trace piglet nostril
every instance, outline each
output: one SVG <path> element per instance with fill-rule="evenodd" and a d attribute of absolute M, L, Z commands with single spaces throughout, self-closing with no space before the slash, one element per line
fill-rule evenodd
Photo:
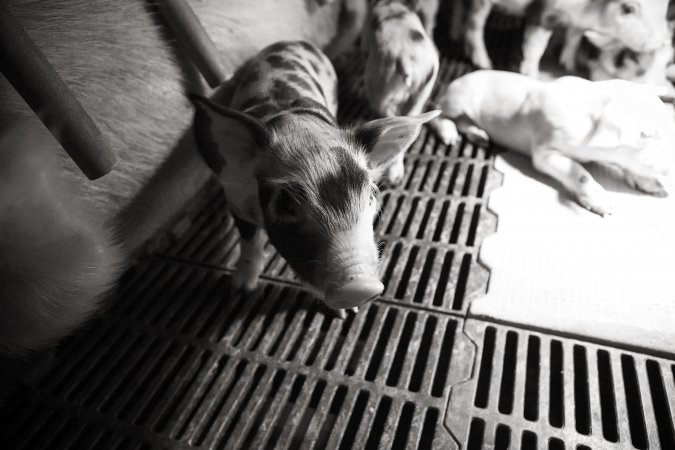
<path fill-rule="evenodd" d="M 354 278 L 339 287 L 331 288 L 327 290 L 325 300 L 327 305 L 332 308 L 341 309 L 356 307 L 367 303 L 373 300 L 383 293 L 385 287 L 377 278 Z"/>

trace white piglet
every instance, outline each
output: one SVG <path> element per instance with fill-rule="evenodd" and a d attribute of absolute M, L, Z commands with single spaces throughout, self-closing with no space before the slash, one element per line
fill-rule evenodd
<path fill-rule="evenodd" d="M 454 122 L 459 130 L 475 140 L 489 139 L 502 146 L 531 155 L 534 166 L 540 171 L 558 180 L 584 208 L 603 216 L 611 213 L 611 206 L 606 192 L 580 163 L 594 161 L 619 168 L 628 184 L 641 191 L 658 196 L 667 196 L 662 180 L 672 167 L 675 139 L 675 127 L 672 109 L 659 99 L 659 89 L 622 80 L 593 82 L 575 77 L 565 77 L 552 81 L 540 81 L 517 73 L 483 70 L 465 75 L 452 82 L 439 101 L 444 116 Z"/>
<path fill-rule="evenodd" d="M 370 6 L 362 37 L 362 48 L 366 62 L 365 67 L 365 95 L 373 112 L 384 117 L 415 115 L 421 114 L 430 96 L 438 74 L 439 66 L 439 57 L 435 45 L 426 32 L 421 20 L 415 12 L 402 2 L 395 0 L 381 0 L 373 2 Z M 389 181 L 396 184 L 402 180 L 404 174 L 403 153 L 401 153 L 389 167 L 386 174 Z"/>

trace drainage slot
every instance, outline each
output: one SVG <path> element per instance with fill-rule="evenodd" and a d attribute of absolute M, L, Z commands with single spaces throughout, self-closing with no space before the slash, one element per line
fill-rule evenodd
<path fill-rule="evenodd" d="M 319 304 L 315 302 L 306 313 L 301 325 L 300 331 L 297 336 L 294 344 L 286 358 L 287 361 L 292 361 L 296 356 L 301 347 L 305 341 L 305 336 L 312 326 L 312 323 L 317 312 L 319 307 Z"/>
<path fill-rule="evenodd" d="M 674 439 L 675 431 L 673 428 L 673 418 L 672 413 L 669 408 L 667 396 L 665 389 L 664 382 L 659 365 L 656 361 L 648 360 L 646 364 L 651 396 L 653 404 L 658 433 L 662 449 L 675 449 L 675 443 Z"/>
<path fill-rule="evenodd" d="M 473 418 L 470 425 L 469 433 L 467 443 L 467 450 L 481 450 L 483 445 L 484 434 L 485 426 L 485 422 L 481 419 Z"/>
<path fill-rule="evenodd" d="M 462 192 L 462 196 L 468 196 L 470 191 L 474 167 L 473 164 L 469 164 L 467 168 L 464 186 Z M 474 150 L 475 152 L 475 147 Z"/>
<path fill-rule="evenodd" d="M 399 383 L 401 372 L 410 343 L 417 319 L 417 314 L 413 312 L 410 312 L 407 317 L 400 336 L 396 352 L 386 381 L 386 385 L 391 386 L 395 386 Z"/>
<path fill-rule="evenodd" d="M 395 295 L 395 299 L 401 299 L 405 296 L 411 274 L 416 261 L 419 250 L 420 247 L 414 246 L 410 251 L 406 265 L 400 279 Z"/>
<path fill-rule="evenodd" d="M 378 449 L 379 443 L 383 433 L 391 407 L 392 399 L 385 395 L 381 400 L 372 424 L 368 439 L 365 446 L 365 450 L 374 450 Z"/>
<path fill-rule="evenodd" d="M 447 168 L 447 162 L 445 161 L 441 163 L 439 171 L 434 184 L 433 187 L 432 192 L 436 193 L 437 192 L 439 191 L 440 185 Z"/>
<path fill-rule="evenodd" d="M 223 412 L 223 408 L 239 383 L 242 379 L 242 375 L 248 363 L 242 359 L 237 366 L 233 377 L 229 385 L 225 390 L 215 407 L 211 408 L 209 412 L 208 417 L 205 421 L 200 424 L 201 431 L 194 442 L 191 438 L 190 443 L 198 446 L 202 445 L 209 431 L 219 416 Z M 208 398 L 204 397 L 204 401 Z"/>
<path fill-rule="evenodd" d="M 553 340 L 550 345 L 550 376 L 549 380 L 550 384 L 549 401 L 549 422 L 552 426 L 560 428 L 564 425 L 564 400 L 563 349 L 561 341 Z"/>
<path fill-rule="evenodd" d="M 433 338 L 437 323 L 436 317 L 430 316 L 427 320 L 417 356 L 412 372 L 409 385 L 409 390 L 413 392 L 419 392 L 423 380 L 429 354 L 429 351 L 432 347 Z"/>
<path fill-rule="evenodd" d="M 435 203 L 434 199 L 429 199 L 422 219 L 420 223 L 416 237 L 417 240 L 423 239 L 425 233 L 429 218 L 433 209 Z"/>
<path fill-rule="evenodd" d="M 396 206 L 389 222 L 386 229 L 385 230 L 384 234 L 388 235 L 391 234 L 393 228 L 396 223 L 398 222 L 399 218 L 398 218 L 400 211 L 404 198 L 402 196 L 398 198 L 396 202 Z"/>
<path fill-rule="evenodd" d="M 449 206 L 450 206 L 450 202 L 446 200 L 443 203 L 439 216 L 433 237 L 433 241 L 436 242 L 440 241 L 441 236 L 444 229 L 444 226 Z"/>
<path fill-rule="evenodd" d="M 498 408 L 499 412 L 506 414 L 511 414 L 513 407 L 514 387 L 517 353 L 518 335 L 513 331 L 508 331 L 506 338 L 502 375 Z"/>
<path fill-rule="evenodd" d="M 521 445 L 521 450 L 537 450 L 537 435 L 533 432 L 528 430 L 524 430 L 522 434 Z"/>
<path fill-rule="evenodd" d="M 575 409 L 575 422 L 577 431 L 582 434 L 586 435 L 590 435 L 591 431 L 590 404 L 588 380 L 588 371 L 586 353 L 585 348 L 579 345 L 575 345 L 573 350 L 574 372 L 574 387 Z"/>
<path fill-rule="evenodd" d="M 206 400 L 209 395 L 213 395 L 211 391 L 215 388 L 216 383 L 220 377 L 229 359 L 229 355 L 223 355 L 216 363 L 214 367 L 208 372 L 205 380 L 203 381 L 208 383 L 198 398 L 196 393 L 193 394 L 194 401 L 193 403 L 183 425 L 175 436 L 176 439 L 181 439 L 188 429 L 190 424 L 194 419 L 200 407 Z M 242 361 L 240 370 L 242 371 L 246 363 Z"/>
<path fill-rule="evenodd" d="M 325 390 L 327 384 L 324 380 L 320 380 L 316 385 L 311 395 L 309 404 L 296 426 L 296 430 L 290 444 L 290 448 L 301 448 L 302 446 L 305 435 L 308 429 L 312 418 L 319 404 Z"/>
<path fill-rule="evenodd" d="M 418 450 L 424 450 L 432 448 L 433 440 L 435 434 L 436 426 L 439 416 L 439 410 L 435 408 L 431 408 L 427 410 L 424 422 L 421 435 L 420 441 L 418 446 Z"/>
<path fill-rule="evenodd" d="M 461 310 L 463 306 L 470 270 L 472 257 L 470 254 L 465 254 L 463 257 L 458 276 L 456 288 L 453 300 L 452 309 L 455 310 Z"/>
<path fill-rule="evenodd" d="M 337 360 L 351 328 L 354 318 L 357 315 L 352 314 L 348 314 L 346 319 L 344 320 L 338 337 L 331 353 L 325 364 L 324 369 L 329 371 L 334 368 Z"/>
<path fill-rule="evenodd" d="M 488 404 L 490 387 L 492 374 L 492 368 L 496 334 L 496 330 L 494 327 L 488 326 L 485 331 L 483 342 L 483 349 L 481 357 L 481 363 L 476 390 L 474 405 L 479 408 L 486 408 Z"/>
<path fill-rule="evenodd" d="M 347 394 L 347 388 L 340 384 L 334 396 L 329 409 L 328 414 L 319 433 L 318 439 L 314 449 L 318 450 L 322 450 L 326 448 L 335 424 Z M 245 448 L 249 447 L 244 446 Z"/>
<path fill-rule="evenodd" d="M 406 237 L 409 231 L 411 225 L 416 216 L 417 208 L 420 200 L 419 196 L 413 199 L 407 219 L 401 232 L 401 237 Z"/>
<path fill-rule="evenodd" d="M 565 450 L 565 446 L 563 441 L 557 438 L 550 438 L 549 443 L 549 447 L 548 445 L 549 450 Z"/>
<path fill-rule="evenodd" d="M 408 401 L 403 406 L 397 427 L 396 432 L 392 446 L 392 450 L 404 450 L 408 441 L 412 421 L 415 409 L 414 403 Z"/>
<path fill-rule="evenodd" d="M 503 424 L 499 424 L 496 429 L 495 436 L 495 450 L 505 450 L 509 449 L 511 437 L 511 431 L 509 427 Z"/>
<path fill-rule="evenodd" d="M 294 380 L 288 400 L 284 406 L 273 426 L 271 432 L 271 434 L 266 446 L 268 448 L 274 448 L 277 443 L 279 438 L 283 431 L 289 416 L 299 396 L 306 379 L 305 375 L 298 375 Z"/>
<path fill-rule="evenodd" d="M 322 323 L 319 331 L 319 335 L 316 340 L 314 344 L 313 348 L 306 360 L 305 365 L 309 366 L 313 365 L 324 343 L 331 325 L 332 323 L 332 316 L 328 315 L 324 315 Z"/>
<path fill-rule="evenodd" d="M 467 242 L 467 246 L 474 246 L 477 231 L 479 222 L 481 209 L 481 205 L 475 205 L 470 224 L 468 233 Z"/>
<path fill-rule="evenodd" d="M 343 439 L 338 450 L 347 450 L 352 448 L 366 407 L 369 399 L 369 393 L 366 391 L 360 391 L 356 400 L 355 405 L 346 428 L 343 435 Z"/>
<path fill-rule="evenodd" d="M 448 321 L 443 339 L 443 343 L 439 355 L 439 361 L 432 387 L 432 396 L 437 397 L 441 397 L 445 388 L 452 355 L 452 350 L 454 343 L 454 338 L 456 331 L 457 324 L 453 321 Z"/>
<path fill-rule="evenodd" d="M 283 381 L 286 375 L 286 370 L 280 369 L 275 374 L 272 381 L 271 387 L 265 398 L 264 403 L 258 408 L 258 412 L 255 417 L 243 444 L 242 448 L 251 448 L 254 439 L 256 434 L 260 429 L 264 421 L 265 415 L 268 414 L 273 402 L 277 395 Z"/>
<path fill-rule="evenodd" d="M 648 448 L 648 443 L 646 433 L 645 419 L 642 413 L 642 403 L 640 391 L 634 360 L 630 355 L 622 355 L 621 359 L 622 373 L 623 375 L 627 409 L 632 443 L 635 448 L 640 449 L 644 449 Z"/>
<path fill-rule="evenodd" d="M 385 287 L 385 291 L 388 286 L 389 281 L 391 278 L 393 271 L 400 256 L 402 244 L 398 243 L 394 246 L 391 257 L 383 278 L 383 283 Z"/>
<path fill-rule="evenodd" d="M 369 336 L 376 315 L 378 311 L 378 307 L 372 304 L 369 309 L 363 326 L 354 347 L 352 354 L 345 371 L 345 375 L 352 376 L 358 367 L 358 363 Z"/>
<path fill-rule="evenodd" d="M 397 315 L 397 311 L 391 308 L 388 312 L 383 325 L 380 336 L 375 346 L 365 377 L 366 381 L 373 381 L 376 377 L 395 323 Z"/>
<path fill-rule="evenodd" d="M 445 256 L 434 297 L 432 302 L 434 306 L 443 306 L 444 295 L 447 287 L 453 260 L 455 254 L 451 251 L 448 251 Z"/>
<path fill-rule="evenodd" d="M 262 365 L 255 370 L 250 387 L 240 403 L 236 413 L 232 419 L 227 429 L 223 432 L 217 434 L 222 436 L 223 438 L 217 448 L 221 450 L 225 448 L 229 437 L 233 434 L 238 423 L 242 416 L 248 408 L 248 405 L 257 387 L 267 368 L 266 366 Z"/>
<path fill-rule="evenodd" d="M 436 254 L 437 250 L 433 248 L 428 250 L 427 256 L 421 273 L 418 282 L 415 294 L 413 298 L 413 303 L 421 303 L 424 301 L 426 290 L 435 259 Z"/>
<path fill-rule="evenodd" d="M 460 203 L 457 209 L 455 217 L 455 222 L 454 222 L 449 241 L 452 244 L 457 244 L 458 238 L 463 220 L 465 205 L 464 203 Z"/>
<path fill-rule="evenodd" d="M 524 399 L 524 419 L 532 421 L 536 421 L 538 417 L 539 387 L 540 365 L 540 341 L 539 337 L 531 335 L 528 339 L 527 362 L 526 371 Z"/>
<path fill-rule="evenodd" d="M 603 437 L 610 442 L 618 442 L 619 438 L 617 423 L 616 403 L 613 377 L 609 352 L 605 350 L 599 350 L 597 353 L 598 379 L 600 400 L 601 414 L 603 433 Z"/>

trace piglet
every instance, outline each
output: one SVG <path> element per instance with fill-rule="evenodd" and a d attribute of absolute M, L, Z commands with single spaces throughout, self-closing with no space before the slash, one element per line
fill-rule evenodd
<path fill-rule="evenodd" d="M 439 68 L 439 58 L 435 45 L 427 34 L 419 17 L 405 2 L 398 0 L 375 0 L 369 7 L 367 20 L 362 35 L 362 50 L 365 60 L 365 94 L 371 110 L 380 116 L 389 117 L 400 115 L 415 115 L 421 113 L 431 93 L 436 80 Z M 387 177 L 394 185 L 402 180 L 404 173 L 403 153 L 401 153 L 387 170 Z"/>
<path fill-rule="evenodd" d="M 675 140 L 675 127 L 672 110 L 659 99 L 660 89 L 622 80 L 615 80 L 594 82 L 576 77 L 563 77 L 553 81 L 540 81 L 517 73 L 483 70 L 462 76 L 450 84 L 438 103 L 443 109 L 443 115 L 454 122 L 459 129 L 475 140 L 491 139 L 497 144 L 530 155 L 535 167 L 542 172 L 558 180 L 584 208 L 603 216 L 612 212 L 606 192 L 580 163 L 594 161 L 614 166 L 621 170 L 627 183 L 638 190 L 657 196 L 667 195 L 660 178 L 668 173 L 672 165 Z"/>
<path fill-rule="evenodd" d="M 357 307 L 377 297 L 385 289 L 379 278 L 378 251 L 374 236 L 373 221 L 378 209 L 378 190 L 376 182 L 382 167 L 404 150 L 418 135 L 422 125 L 438 115 L 438 111 L 412 117 L 389 117 L 349 128 L 338 127 L 335 117 L 337 106 L 337 76 L 329 60 L 320 50 L 307 42 L 289 41 L 272 44 L 250 60 L 209 99 L 192 95 L 196 108 L 194 129 L 199 151 L 221 183 L 241 237 L 240 256 L 233 278 L 234 287 L 249 291 L 256 287 L 262 269 L 265 235 L 308 287 L 331 308 L 342 309 Z"/>
<path fill-rule="evenodd" d="M 488 69 L 493 67 L 484 44 L 484 29 L 493 5 L 508 13 L 526 18 L 522 47 L 523 59 L 520 72 L 533 76 L 538 75 L 540 62 L 555 27 L 573 27 L 586 31 L 591 30 L 617 40 L 623 45 L 635 51 L 648 51 L 660 47 L 668 37 L 668 32 L 666 20 L 667 0 L 468 0 L 469 7 L 468 14 L 464 14 L 463 1 L 453 1 L 454 37 L 462 29 L 465 33 L 465 40 L 471 61 L 479 68 Z"/>

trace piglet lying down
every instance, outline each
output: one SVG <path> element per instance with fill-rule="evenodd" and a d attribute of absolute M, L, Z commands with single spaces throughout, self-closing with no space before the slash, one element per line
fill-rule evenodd
<path fill-rule="evenodd" d="M 668 195 L 660 179 L 668 173 L 675 153 L 675 127 L 672 109 L 659 99 L 659 89 L 621 80 L 593 82 L 575 77 L 565 77 L 552 81 L 540 81 L 517 73 L 483 70 L 464 75 L 451 83 L 439 101 L 444 117 L 453 121 L 457 128 L 474 140 L 492 140 L 499 145 L 531 155 L 534 166 L 560 182 L 584 208 L 603 216 L 612 213 L 606 192 L 580 163 L 597 162 L 613 166 L 621 171 L 627 183 L 638 190 L 657 196 Z M 449 133 L 446 126 L 446 140 L 457 140 L 457 130 Z"/>

